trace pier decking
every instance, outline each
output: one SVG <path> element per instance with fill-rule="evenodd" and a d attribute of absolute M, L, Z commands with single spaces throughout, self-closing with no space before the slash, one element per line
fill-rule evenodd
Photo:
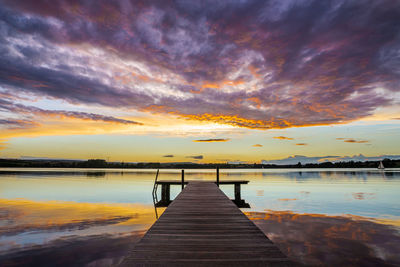
<path fill-rule="evenodd" d="M 256 225 L 252 223 L 224 193 L 212 182 L 189 182 L 185 189 L 181 192 L 133 249 L 128 257 L 119 266 L 256 266 L 293 266 L 286 256 L 272 243 Z"/>

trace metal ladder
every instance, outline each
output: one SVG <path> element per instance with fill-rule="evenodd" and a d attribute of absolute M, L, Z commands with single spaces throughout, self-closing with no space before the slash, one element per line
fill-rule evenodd
<path fill-rule="evenodd" d="M 158 186 L 157 181 L 159 173 L 159 168 L 156 173 L 156 175 L 153 188 L 152 193 L 153 202 L 155 210 L 156 219 L 158 219 L 158 216 L 156 204 L 158 201 L 158 196 L 157 192 Z"/>

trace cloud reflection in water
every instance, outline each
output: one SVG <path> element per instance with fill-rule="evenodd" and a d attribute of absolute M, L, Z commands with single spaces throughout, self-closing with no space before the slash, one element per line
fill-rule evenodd
<path fill-rule="evenodd" d="M 122 260 L 132 246 L 142 237 L 145 232 L 155 220 L 153 207 L 148 205 L 126 204 L 109 204 L 64 202 L 56 201 L 40 202 L 21 199 L 16 200 L 0 199 L 0 258 L 1 266 L 84 266 L 109 266 L 117 263 Z"/>
<path fill-rule="evenodd" d="M 400 264 L 400 238 L 398 226 L 399 221 L 389 221 L 393 225 L 383 224 L 384 221 L 370 220 L 368 218 L 357 216 L 330 216 L 318 214 L 300 214 L 287 211 L 268 211 L 267 213 L 261 212 L 249 212 L 245 214 L 287 255 L 293 260 L 299 262 L 309 265 L 340 266 L 391 266 Z"/>

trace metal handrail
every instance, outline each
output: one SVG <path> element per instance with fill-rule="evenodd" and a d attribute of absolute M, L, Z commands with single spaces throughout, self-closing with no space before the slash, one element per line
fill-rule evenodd
<path fill-rule="evenodd" d="M 153 201 L 154 206 L 155 210 L 156 219 L 158 219 L 158 216 L 156 204 L 158 201 L 157 190 L 158 186 L 157 181 L 159 173 L 159 169 L 158 168 L 155 179 L 152 193 Z"/>
<path fill-rule="evenodd" d="M 156 195 L 157 191 L 157 185 L 158 187 L 157 181 L 159 173 L 159 169 L 158 168 L 155 179 L 152 193 L 153 197 L 154 198 L 156 199 L 157 197 L 157 193 Z"/>

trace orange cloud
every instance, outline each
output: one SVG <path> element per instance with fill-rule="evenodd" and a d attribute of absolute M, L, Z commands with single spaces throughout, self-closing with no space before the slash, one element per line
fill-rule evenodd
<path fill-rule="evenodd" d="M 193 142 L 226 142 L 231 140 L 229 139 L 201 139 L 197 140 L 193 140 Z"/>
<path fill-rule="evenodd" d="M 202 86 L 202 88 L 208 88 L 219 89 L 221 86 L 219 84 L 215 83 L 203 83 Z"/>
<path fill-rule="evenodd" d="M 335 138 L 338 140 L 342 140 L 347 143 L 369 143 L 369 141 L 365 140 L 347 139 L 349 138 Z"/>
<path fill-rule="evenodd" d="M 240 127 L 252 129 L 266 130 L 271 129 L 281 129 L 293 127 L 300 127 L 319 126 L 330 125 L 333 124 L 329 122 L 323 123 L 320 122 L 316 123 L 296 122 L 290 119 L 286 119 L 278 118 L 273 117 L 265 119 L 256 119 L 246 118 L 239 115 L 226 115 L 222 113 L 213 114 L 209 113 L 193 114 L 186 114 L 176 110 L 176 108 L 171 105 L 152 104 L 141 108 L 141 111 L 147 112 L 168 114 L 173 115 L 189 120 L 198 121 L 208 121 L 216 123 L 223 124 L 231 125 L 236 127 Z M 347 123 L 343 121 L 341 122 L 335 122 L 336 124 Z M 256 103 L 257 100 L 253 99 L 252 102 Z M 293 140 L 293 138 L 288 138 L 285 140 Z M 234 106 L 234 100 L 231 104 Z M 247 100 L 250 98 L 246 98 Z"/>
<path fill-rule="evenodd" d="M 260 78 L 261 75 L 257 72 L 260 70 L 252 65 L 249 65 L 248 68 L 252 75 L 256 78 Z"/>
<path fill-rule="evenodd" d="M 306 143 L 296 143 L 297 146 L 305 146 L 309 144 Z"/>
<path fill-rule="evenodd" d="M 205 82 L 200 86 L 203 88 L 207 88 L 220 89 L 221 87 L 228 86 L 234 86 L 239 85 L 244 83 L 244 81 L 240 79 L 238 80 L 223 80 L 217 83 L 209 82 Z"/>
<path fill-rule="evenodd" d="M 272 138 L 275 138 L 273 139 L 286 140 L 294 140 L 294 138 L 287 137 L 283 136 L 277 136 Z"/>
<path fill-rule="evenodd" d="M 331 123 L 312 123 L 293 124 L 291 121 L 283 119 L 271 118 L 268 120 L 250 119 L 242 117 L 238 115 L 231 115 L 215 114 L 205 113 L 197 115 L 191 114 L 182 114 L 178 112 L 173 111 L 171 107 L 165 106 L 152 105 L 145 108 L 144 110 L 148 111 L 159 112 L 177 115 L 182 118 L 185 118 L 189 120 L 204 121 L 209 121 L 222 124 L 226 124 L 238 127 L 253 129 L 265 130 L 272 129 L 282 129 L 292 127 L 300 127 L 317 126 L 330 125 Z M 344 122 L 338 122 L 335 124 L 346 123 Z"/>
<path fill-rule="evenodd" d="M 253 147 L 262 147 L 264 146 L 260 144 L 257 144 L 253 145 Z"/>
<path fill-rule="evenodd" d="M 261 104 L 262 104 L 260 99 L 256 97 L 249 97 L 251 98 L 247 98 L 247 100 L 255 103 L 258 109 L 259 107 L 260 109 Z"/>
<path fill-rule="evenodd" d="M 370 142 L 366 140 L 361 140 L 347 139 L 349 140 L 345 140 L 344 142 L 351 143 L 366 143 Z"/>
<path fill-rule="evenodd" d="M 217 123 L 233 125 L 233 126 L 242 127 L 253 129 L 263 129 L 280 128 L 284 128 L 289 127 L 289 123 L 283 120 L 279 122 L 269 122 L 262 120 L 257 120 L 244 118 L 236 115 L 231 115 L 213 114 L 205 113 L 200 115 L 182 114 L 176 114 L 182 117 L 193 120 L 204 121 L 212 121 Z"/>

